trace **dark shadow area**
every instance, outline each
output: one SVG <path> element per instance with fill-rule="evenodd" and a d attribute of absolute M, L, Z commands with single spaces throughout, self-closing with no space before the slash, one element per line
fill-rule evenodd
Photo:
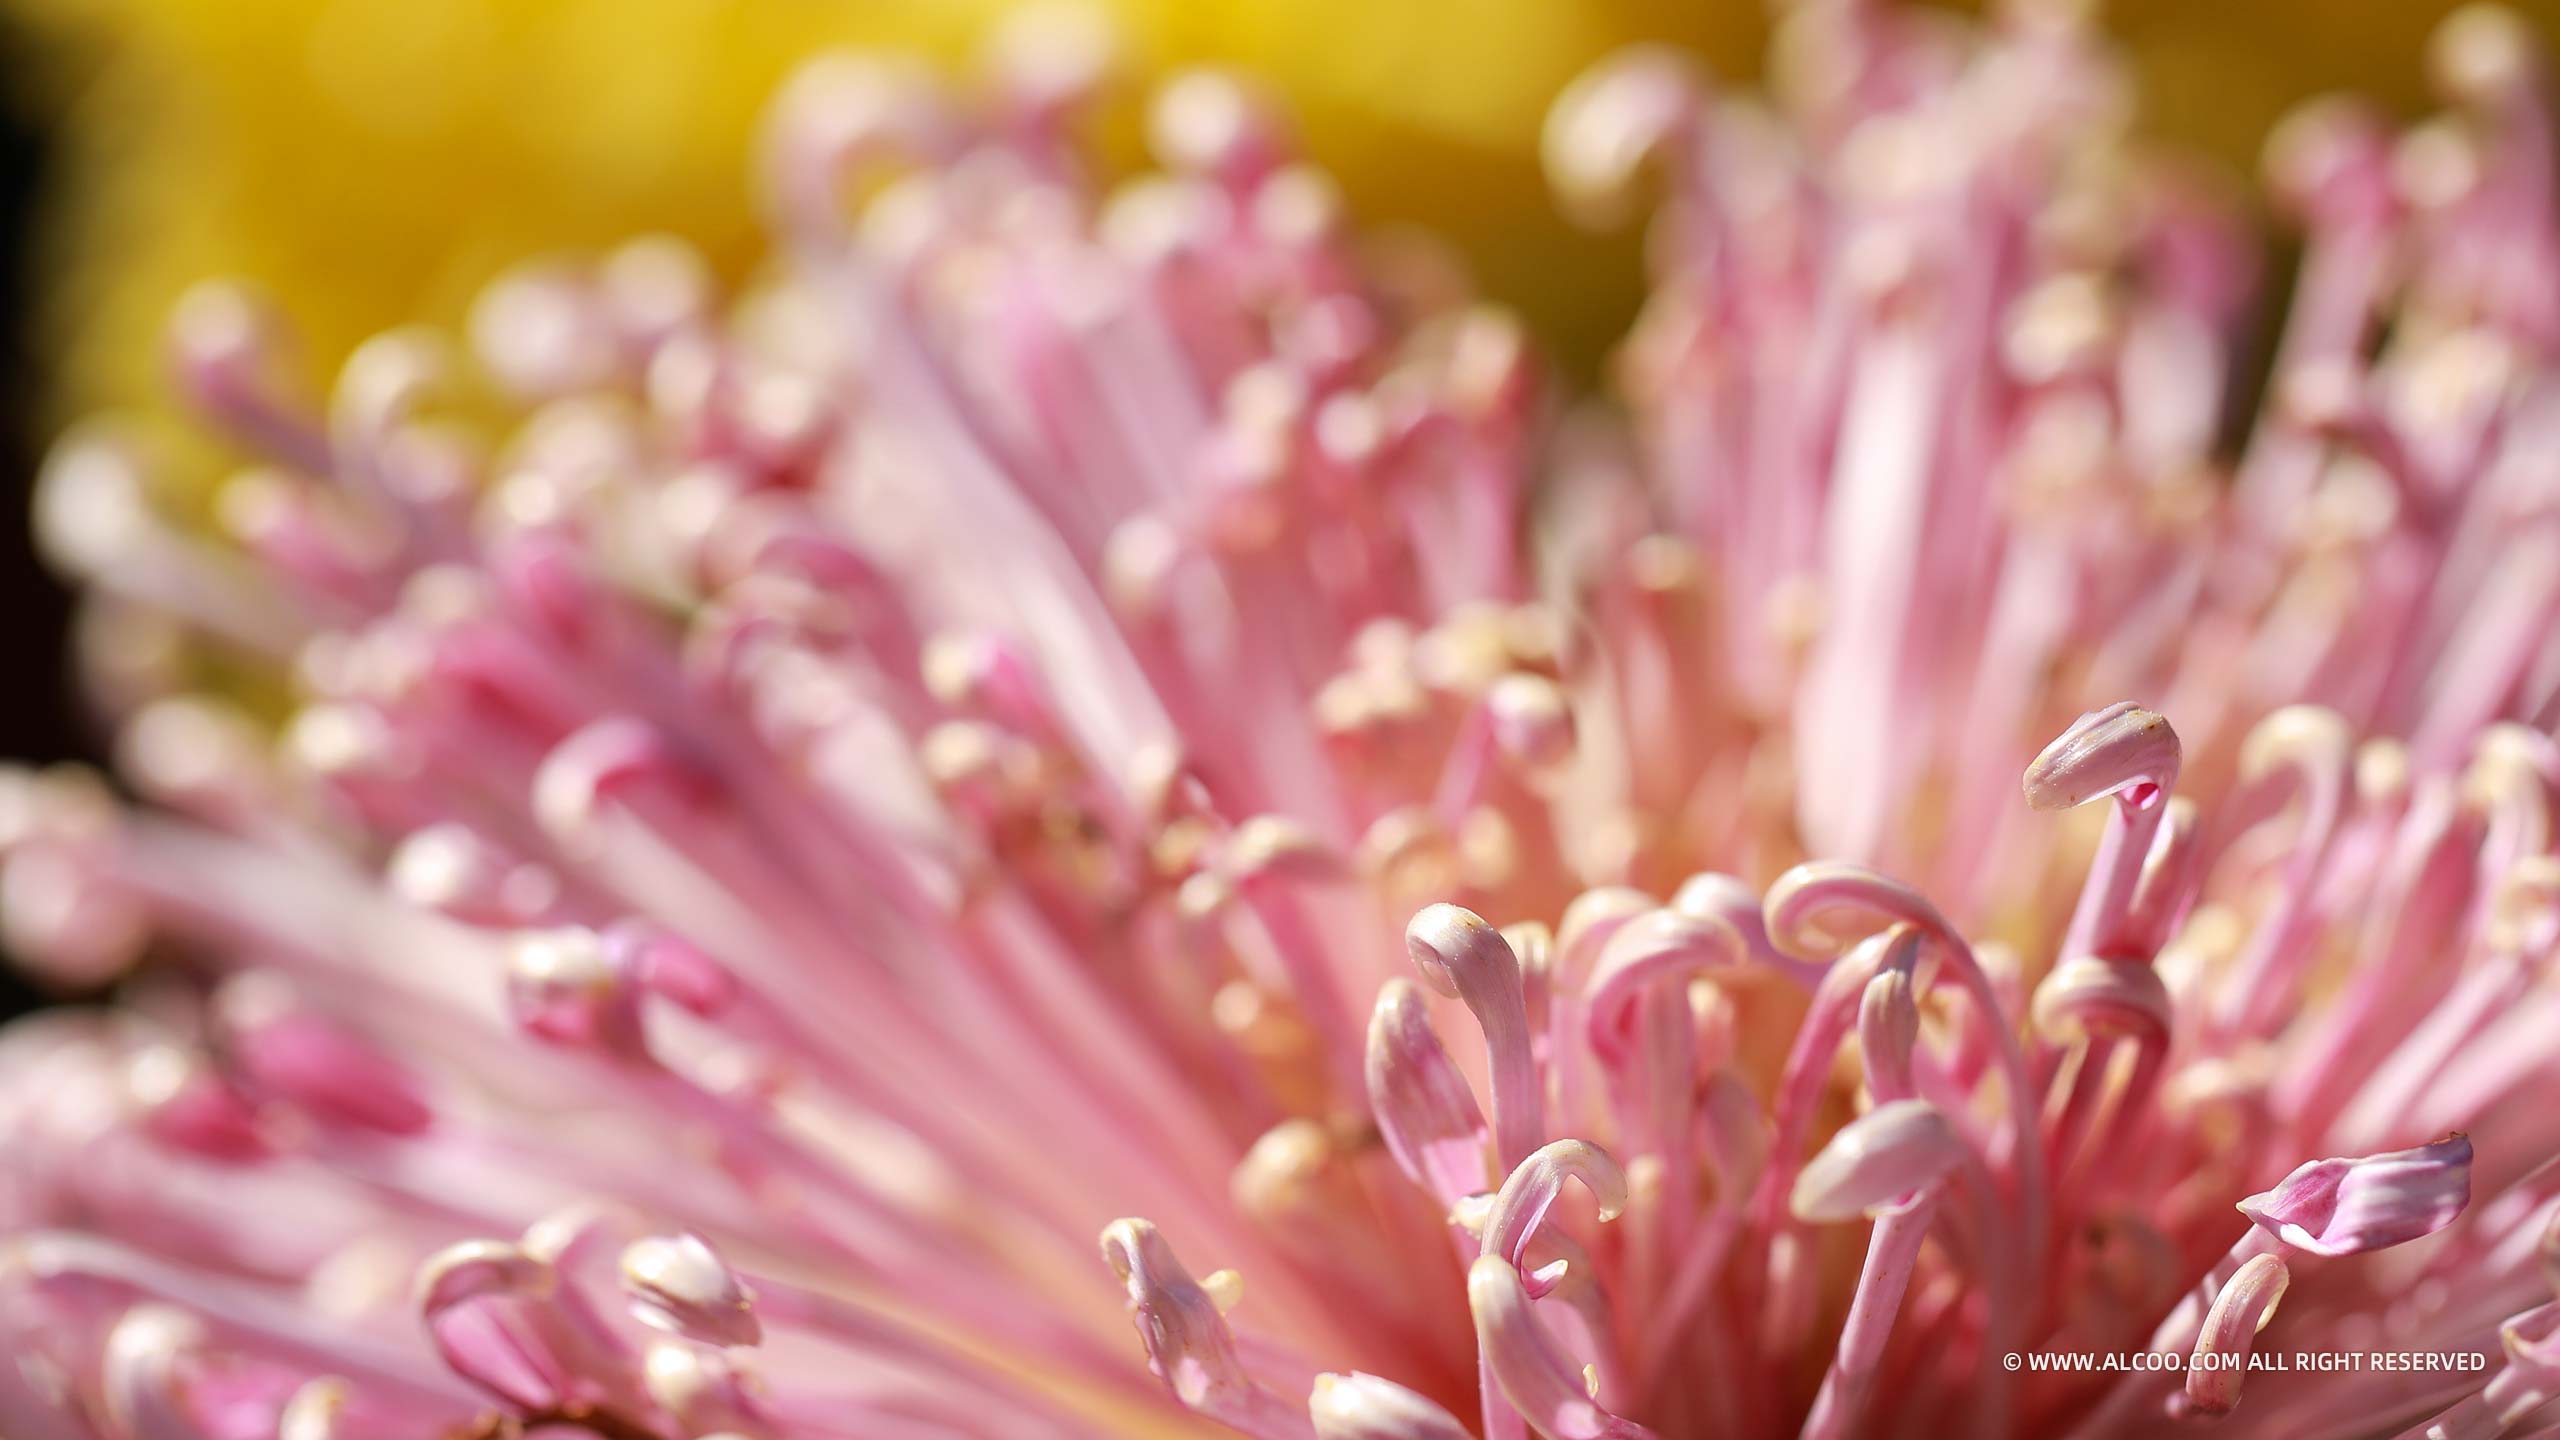
<path fill-rule="evenodd" d="M 81 727 L 70 691 L 66 644 L 70 612 L 69 595 L 35 556 L 28 523 L 30 486 L 47 437 L 40 433 L 42 400 L 47 388 L 36 321 L 36 205 L 53 151 L 46 131 L 21 98 L 31 89 L 32 44 L 13 30 L 0 26 L 0 478 L 0 649 L 0 760 L 27 764 L 93 756 L 95 746 Z M 40 999 L 8 964 L 0 963 L 0 1018 L 19 1013 Z"/>

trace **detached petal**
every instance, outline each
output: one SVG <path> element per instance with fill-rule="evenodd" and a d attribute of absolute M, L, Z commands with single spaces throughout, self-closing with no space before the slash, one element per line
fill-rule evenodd
<path fill-rule="evenodd" d="M 2472 1146 L 2466 1135 L 2457 1132 L 2427 1146 L 2360 1158 L 2331 1158 L 2303 1164 L 2272 1189 L 2240 1201 L 2237 1209 L 2289 1246 L 2322 1256 L 2343 1256 L 2385 1248 L 2436 1233 L 2462 1212 L 2470 1197 Z"/>

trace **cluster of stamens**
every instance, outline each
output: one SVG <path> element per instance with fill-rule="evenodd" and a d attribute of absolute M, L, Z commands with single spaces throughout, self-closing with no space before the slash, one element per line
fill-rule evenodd
<path fill-rule="evenodd" d="M 2511 16 L 2465 11 L 2432 53 L 2450 110 L 2403 135 L 2339 102 L 2290 122 L 2269 166 L 2306 246 L 2266 405 L 2231 455 L 2257 254 L 2210 187 L 2138 148 L 2117 63 L 2073 7 L 2019 2 L 1977 27 L 1856 0 L 1791 7 L 1772 100 L 1720 94 L 1671 54 L 1627 55 L 1561 98 L 1545 157 L 1567 207 L 1606 220 L 1654 186 L 1653 296 L 1618 362 L 1618 414 L 1566 403 L 1518 329 L 1427 244 L 1366 245 L 1249 82 L 1202 72 L 1168 83 L 1149 114 L 1158 173 L 1106 185 L 1076 134 L 1109 51 L 1046 13 L 1004 42 L 974 99 L 892 61 L 823 59 L 778 99 L 762 160 L 778 253 L 734 293 L 673 238 L 524 266 L 488 288 L 462 342 L 419 328 L 367 342 L 315 399 L 277 313 L 231 285 L 190 296 L 171 332 L 175 377 L 245 467 L 192 507 L 146 435 L 100 422 L 63 442 L 38 497 L 49 551 L 87 587 L 79 650 L 136 806 L 80 771 L 12 772 L 0 790 L 0 928 L 32 967 L 117 1002 L 20 1021 L 0 1041 L 0 1430 L 16 1440 L 419 1440 L 570 1433 L 643 1440 L 1177 1435 L 1210 1421 L 1264 1440 L 2136 1434 L 2181 1419 L 2283 1436 L 2524 1434 L 2560 1405 L 2553 959 L 2559 954 L 2560 226 L 2547 76 Z M 2468 1368 L 2272 1374 L 2247 1359 L 2267 1348 L 2486 1357 Z M 2064 1354 L 2184 1358 L 2108 1374 L 2015 1363 Z"/>

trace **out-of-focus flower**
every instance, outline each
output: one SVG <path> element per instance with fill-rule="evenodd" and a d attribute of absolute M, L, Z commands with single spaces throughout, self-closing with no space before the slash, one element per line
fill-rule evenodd
<path fill-rule="evenodd" d="M 1014 7 L 1009 0 L 823 3 L 796 0 L 15 0 L 0 9 L 29 28 L 26 101 L 63 116 L 46 305 L 61 343 L 63 401 L 73 407 L 162 405 L 165 394 L 150 346 L 173 300 L 207 273 L 246 276 L 275 295 L 326 368 L 375 331 L 400 320 L 456 321 L 491 275 L 529 254 L 590 251 L 637 232 L 681 234 L 727 278 L 743 277 L 763 251 L 755 216 L 735 175 L 763 103 L 799 59 L 824 46 L 896 47 L 965 73 Z M 1756 5 L 1664 6 L 1640 0 L 1410 0 L 1384 6 L 1353 0 L 1092 0 L 1113 23 L 1119 63 L 1150 78 L 1179 65 L 1238 65 L 1285 92 L 1307 147 L 1328 162 L 1366 217 L 1428 221 L 1460 242 L 1504 293 L 1530 296 L 1544 324 L 1573 323 L 1579 347 L 1595 354 L 1632 305 L 1632 255 L 1578 241 L 1541 202 L 1533 160 L 1539 114 L 1574 73 L 1620 45 L 1648 37 L 1747 59 L 1765 22 Z M 1134 115 L 1111 105 L 1095 118 L 1104 154 L 1136 160 Z M 1084 44 L 1070 20 L 1034 41 L 1062 55 Z"/>
<path fill-rule="evenodd" d="M 2549 76 L 2512 16 L 2465 11 L 2430 54 L 2451 109 L 2405 135 L 2340 105 L 2292 121 L 2269 156 L 2307 245 L 2266 408 L 2234 423 L 2253 245 L 2205 193 L 2124 150 L 2121 67 L 2071 15 L 2030 4 L 1974 28 L 1847 0 L 1798 8 L 1776 100 L 1716 92 L 1667 51 L 1635 52 L 1573 87 L 1544 142 L 1564 202 L 1603 216 L 1658 190 L 1652 302 L 1622 358 L 1623 421 L 1554 405 L 1518 325 L 1476 303 L 1427 246 L 1355 247 L 1337 194 L 1248 87 L 1187 74 L 1151 110 L 1158 174 L 1099 191 L 1069 130 L 1097 75 L 1029 65 L 967 104 L 910 68 L 835 56 L 783 90 L 762 149 L 778 253 L 735 295 L 669 239 L 510 272 L 472 306 L 468 352 L 428 329 L 376 337 L 313 399 L 270 312 L 232 287 L 191 296 L 171 340 L 186 392 L 257 463 L 215 496 L 216 538 L 155 509 L 148 446 L 102 425 L 66 440 L 38 497 L 44 538 L 90 592 L 81 645 L 139 806 L 74 773 L 14 774 L 0 794 L 0 922 L 30 963 L 81 980 L 135 972 L 113 1009 L 42 1016 L 0 1035 L 0 1429 L 17 1440 L 1177 1435 L 1220 1425 L 1268 1440 L 2149 1433 L 2184 1419 L 2272 1437 L 2502 1433 L 2550 1403 L 2560 1118 L 2550 1113 L 2560 765 L 2560 277 Z M 2252 1370 L 2257 1350 L 2483 1356 L 2485 1369 Z M 277 745 L 206 687 L 263 668 L 295 679 Z"/>
<path fill-rule="evenodd" d="M 797 57 L 822 44 L 902 45 L 947 63 L 977 47 L 1005 0 L 937 0 L 936 4 L 579 0 L 11 0 L 29 48 L 18 99 L 60 116 L 65 138 L 45 289 L 63 366 L 58 398 L 73 409 L 163 403 L 149 343 L 173 299 L 206 273 L 247 275 L 278 294 L 324 366 L 395 319 L 454 320 L 487 277 L 526 254 L 592 249 L 631 233 L 671 230 L 698 245 L 724 274 L 743 274 L 760 247 L 732 172 L 758 107 Z M 1135 69 L 1206 63 L 1246 66 L 1289 94 L 1311 152 L 1337 174 L 1362 215 L 1426 221 L 1472 258 L 1490 291 L 1521 307 L 1549 340 L 1580 363 L 1605 347 L 1633 303 L 1631 253 L 1574 237 L 1539 201 L 1533 166 L 1539 112 L 1570 76 L 1616 46 L 1643 39 L 1698 49 L 1719 73 L 1747 74 L 1763 41 L 1770 7 L 1747 0 L 1405 0 L 1386 6 L 1355 0 L 1097 0 L 1119 26 Z M 2451 0 L 2139 0 L 2110 14 L 2156 104 L 2151 129 L 2238 162 L 2282 109 L 2306 94 L 2347 87 L 2404 105 L 2417 99 L 2408 53 Z"/>

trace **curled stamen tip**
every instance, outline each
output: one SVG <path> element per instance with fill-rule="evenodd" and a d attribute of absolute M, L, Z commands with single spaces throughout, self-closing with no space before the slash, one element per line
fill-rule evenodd
<path fill-rule="evenodd" d="M 837 50 L 811 59 L 790 76 L 768 111 L 764 141 L 766 176 L 772 198 L 795 223 L 815 229 L 834 220 L 826 208 L 838 202 L 834 187 L 841 173 L 860 162 L 888 155 L 928 155 L 935 149 L 943 127 L 942 98 L 920 64 Z"/>
<path fill-rule="evenodd" d="M 538 864 L 518 860 L 459 822 L 438 822 L 401 839 L 383 876 L 393 893 L 421 910 L 433 910 L 473 925 L 521 925 L 549 911 L 562 889 L 555 876 Z"/>
<path fill-rule="evenodd" d="M 155 799 L 183 806 L 195 801 L 222 804 L 246 796 L 242 782 L 253 783 L 263 759 L 257 727 L 238 711 L 197 696 L 180 696 L 148 702 L 120 731 L 116 744 L 117 766 Z"/>
<path fill-rule="evenodd" d="M 1666 46 L 1638 46 L 1607 59 L 1572 82 L 1551 107 L 1541 137 L 1541 159 L 1551 188 L 1567 211 L 1585 224 L 1608 225 L 1625 218 L 1638 172 L 1660 158 L 1698 115 L 1701 85 L 1690 60 Z"/>
<path fill-rule="evenodd" d="M 2178 736 L 2166 718 L 2129 702 L 2119 702 L 2082 715 L 2035 758 L 2024 772 L 2023 789 L 2030 807 L 2039 810 L 2068 809 L 2099 797 L 2142 785 L 2164 790 L 2175 781 L 2181 758 Z"/>
<path fill-rule="evenodd" d="M 1627 886 L 1603 886 L 1583 891 L 1566 905 L 1554 937 L 1556 957 L 1569 971 L 1587 972 L 1610 937 L 1627 922 L 1658 907 L 1654 899 L 1644 892 Z"/>
<path fill-rule="evenodd" d="M 2555 764 L 2555 751 L 2560 751 L 2553 739 L 2528 725 L 2508 721 L 2490 724 L 2480 731 L 2474 746 L 2474 764 L 2511 765 L 2549 775 Z"/>
<path fill-rule="evenodd" d="M 457 1305 L 491 1296 L 541 1293 L 552 1283 L 552 1269 L 511 1243 L 482 1239 L 459 1242 L 430 1256 L 420 1264 L 415 1284 L 416 1305 L 429 1319 Z"/>
<path fill-rule="evenodd" d="M 142 1437 L 181 1432 L 188 1428 L 171 1410 L 179 1403 L 172 1391 L 181 1359 L 206 1343 L 206 1326 L 185 1311 L 169 1305 L 143 1304 L 126 1311 L 110 1330 L 102 1348 L 100 1386 L 109 1420 L 118 1431 Z"/>
<path fill-rule="evenodd" d="M 2500 1345 L 2509 1364 L 2545 1384 L 2560 1379 L 2560 1314 L 2546 1305 L 2510 1318 L 2499 1327 Z"/>
<path fill-rule="evenodd" d="M 1241 822 L 1228 842 L 1224 868 L 1239 882 L 1269 876 L 1319 882 L 1339 878 L 1348 872 L 1347 862 L 1300 822 L 1279 815 L 1258 815 Z"/>
<path fill-rule="evenodd" d="M 2345 720 L 2333 710 L 2317 705 L 2292 705 L 2274 711 L 2256 724 L 2244 739 L 2239 758 L 2240 775 L 2244 782 L 2256 781 L 2291 763 L 2309 771 L 2336 771 L 2351 763 L 2352 737 Z"/>
<path fill-rule="evenodd" d="M 649 775 L 666 772 L 673 759 L 662 737 L 646 721 L 624 716 L 601 719 L 562 739 L 542 761 L 535 774 L 532 809 L 545 831 L 556 838 L 571 839 L 581 835 L 601 804 L 614 789 Z"/>
<path fill-rule="evenodd" d="M 493 279 L 472 304 L 468 327 L 475 353 L 485 371 L 517 396 L 536 398 L 566 394 L 610 381 L 618 358 L 617 337 L 609 327 L 588 276 L 555 262 L 524 264 Z"/>
<path fill-rule="evenodd" d="M 224 1071 L 205 1058 L 171 1043 L 152 1043 L 134 1053 L 123 1068 L 126 1093 L 151 1137 L 172 1148 L 228 1163 L 251 1163 L 273 1153 L 257 1104 Z"/>
<path fill-rule="evenodd" d="M 206 1336 L 203 1324 L 189 1313 L 172 1305 L 142 1304 L 127 1311 L 114 1327 L 115 1335 L 107 1344 L 109 1366 L 113 1365 L 117 1351 L 136 1357 L 148 1354 L 170 1355 L 201 1346 Z"/>
<path fill-rule="evenodd" d="M 1471 1307 L 1477 1314 L 1480 1331 L 1485 1328 L 1485 1321 L 1491 1315 L 1499 1315 L 1518 1307 L 1526 1297 L 1512 1268 L 1498 1257 L 1484 1256 L 1472 1263 L 1467 1276 Z"/>
<path fill-rule="evenodd" d="M 1111 1222 L 1100 1234 L 1099 1244 L 1103 1257 L 1118 1279 L 1128 1286 L 1133 1300 L 1144 1290 L 1160 1283 L 1166 1273 L 1187 1275 L 1153 1222 L 1140 1218 L 1124 1218 Z"/>
<path fill-rule="evenodd" d="M 1285 1224 L 1288 1217 L 1321 1203 L 1317 1195 L 1339 1155 L 1332 1137 L 1323 1124 L 1303 1116 L 1281 1121 L 1257 1139 L 1230 1175 L 1230 1194 L 1241 1211 L 1271 1223 Z"/>
<path fill-rule="evenodd" d="M 1029 699 L 1035 682 L 1028 662 L 1013 645 L 999 636 L 973 631 L 935 633 L 927 638 L 917 663 L 926 691 L 942 704 L 957 709 L 997 711 L 1011 701 Z"/>
<path fill-rule="evenodd" d="M 1789 868 L 1770 886 L 1762 902 L 1762 922 L 1770 943 L 1784 953 L 1802 956 L 1835 954 L 1858 932 L 1835 933 L 1823 923 L 1827 912 L 1844 911 L 1859 912 L 1917 926 L 1923 933 L 1944 936 L 1950 933 L 1946 920 L 1926 898 L 1902 882 L 1865 867 L 1843 861 L 1808 861 Z"/>
<path fill-rule="evenodd" d="M 2151 965 L 2143 961 L 2082 956 L 2058 965 L 2035 990 L 2032 1012 L 2038 1031 L 2060 1043 L 2090 1036 L 2165 1035 L 2170 1023 L 2170 1002 L 2166 988 Z"/>
<path fill-rule="evenodd" d="M 1317 1440 L 1468 1440 L 1470 1432 L 1444 1409 L 1410 1389 L 1362 1372 L 1318 1374 L 1309 1397 L 1309 1413 Z"/>
<path fill-rule="evenodd" d="M 753 1294 L 702 1238 L 691 1234 L 646 1237 L 625 1248 L 620 1259 L 621 1280 L 636 1317 L 653 1327 L 705 1343 L 723 1347 L 754 1345 L 762 1341 L 761 1325 L 753 1310 Z"/>
<path fill-rule="evenodd" d="M 94 422 L 63 436 L 46 456 L 36 478 L 31 523 L 39 554 L 56 569 L 75 576 L 94 576 L 111 570 L 150 539 L 160 526 L 148 502 L 140 450 L 125 434 Z"/>
<path fill-rule="evenodd" d="M 2355 756 L 2354 780 L 2357 797 L 2363 803 L 2378 806 L 2390 804 L 2405 798 L 2409 791 L 2413 766 L 2406 745 L 2389 737 L 2372 737 L 2358 747 Z"/>
<path fill-rule="evenodd" d="M 549 1212 L 528 1226 L 519 1237 L 518 1247 L 526 1256 L 555 1269 L 580 1267 L 587 1260 L 623 1243 L 624 1237 L 636 1237 L 644 1227 L 639 1213 L 616 1201 L 590 1199 L 570 1203 Z"/>
<path fill-rule="evenodd" d="M 1747 919 L 1758 922 L 1762 897 L 1745 882 L 1731 875 L 1717 872 L 1701 872 L 1686 879 L 1673 894 L 1668 907 L 1685 914 L 1722 916 L 1732 920 Z"/>
<path fill-rule="evenodd" d="M 2281 1256 L 2260 1253 L 2246 1261 L 2217 1295 L 2196 1340 L 2184 1385 L 2182 1414 L 2195 1417 L 2216 1417 L 2229 1413 L 2238 1403 L 2252 1341 L 2270 1322 L 2289 1284 L 2289 1272 Z"/>
<path fill-rule="evenodd" d="M 1583 1139 L 1567 1138 L 1547 1143 L 1523 1160 L 1506 1179 L 1486 1219 L 1486 1245 L 1515 1252 L 1558 1197 L 1567 1179 L 1579 1180 L 1593 1195 L 1600 1221 L 1619 1219 L 1627 1207 L 1631 1188 L 1626 1172 L 1605 1150 Z"/>
<path fill-rule="evenodd" d="M 1271 159 L 1277 148 L 1279 123 L 1260 94 L 1240 76 L 1206 68 L 1186 71 L 1172 78 L 1158 91 L 1147 113 L 1147 132 L 1150 149 L 1168 169 L 1189 174 L 1210 174 Z"/>
<path fill-rule="evenodd" d="M 1903 1198 L 1936 1182 L 1961 1161 L 1965 1153 L 1964 1143 L 1937 1108 L 1921 1100 L 1898 1100 L 1880 1106 L 1843 1127 L 1800 1173 L 1790 1195 L 1790 1209 L 1798 1218 L 1811 1223 L 1832 1223 L 1898 1204 Z"/>
<path fill-rule="evenodd" d="M 1445 996 L 1459 996 L 1462 975 L 1484 972 L 1495 967 L 1519 968 L 1517 959 L 1498 930 L 1476 913 L 1451 903 L 1434 903 L 1416 914 L 1405 929 L 1408 954 L 1426 982 Z"/>
<path fill-rule="evenodd" d="M 2429 1145 L 2366 1157 L 2323 1159 L 2300 1166 L 2272 1189 L 2243 1199 L 2235 1208 L 2289 1246 L 2324 1256 L 2342 1256 L 2380 1249 L 2432 1235 L 2453 1221 L 2469 1203 L 2473 1149 L 2468 1136 L 2456 1131 Z"/>
<path fill-rule="evenodd" d="M 2436 84 L 2450 99 L 2487 106 L 2507 100 L 2528 89 L 2535 80 L 2538 47 L 2532 27 L 2521 15 L 2503 4 L 2473 3 L 2456 10 L 2439 23 L 2427 43 L 2427 66 Z"/>
<path fill-rule="evenodd" d="M 1629 972 L 1660 973 L 1667 964 L 1700 971 L 1715 966 L 1738 966 L 1744 958 L 1743 941 L 1721 915 L 1702 914 L 1661 907 L 1639 913 L 1618 926 L 1601 948 L 1587 984 L 1596 993 L 1612 979 Z"/>
<path fill-rule="evenodd" d="M 182 365 L 223 366 L 256 356 L 274 339 L 279 322 L 270 300 L 250 285 L 237 279 L 214 278 L 197 282 L 182 294 L 171 310 L 168 332 L 171 345 Z"/>
<path fill-rule="evenodd" d="M 1122 38 L 1106 10 L 1077 0 L 1045 0 L 1019 8 L 998 23 L 986 49 L 986 61 L 1016 104 L 1036 112 L 1051 112 L 1080 104 L 1108 84 L 1122 63 Z"/>
<path fill-rule="evenodd" d="M 1242 1396 L 1252 1391 L 1213 1290 L 1193 1279 L 1155 1226 L 1145 1219 L 1126 1218 L 1113 1222 L 1100 1233 L 1101 1254 L 1125 1286 L 1129 1311 L 1147 1350 L 1150 1367 L 1183 1403 L 1198 1409 Z M 1238 1289 L 1233 1282 L 1217 1281 L 1217 1288 L 1233 1299 Z"/>
<path fill-rule="evenodd" d="M 1892 964 L 1878 970 L 1861 995 L 1858 1022 L 1861 1053 L 1868 1072 L 1870 1090 L 1884 1086 L 1904 1087 L 1909 1084 L 1919 1032 L 1919 1015 L 1913 979 L 1907 964 Z"/>
<path fill-rule="evenodd" d="M 2474 745 L 2473 756 L 2462 777 L 2464 796 L 2485 809 L 2506 802 L 2547 805 L 2549 788 L 2560 779 L 2560 747 L 2551 738 L 2520 724 L 2502 723 L 2484 728 Z"/>
<path fill-rule="evenodd" d="M 1542 922 L 1528 919 L 1500 927 L 1499 934 L 1516 955 L 1524 975 L 1543 977 L 1551 971 L 1555 954 L 1554 933 Z"/>
<path fill-rule="evenodd" d="M 513 937 L 508 948 L 511 975 L 524 984 L 596 994 L 609 993 L 619 985 L 619 977 L 610 965 L 602 938 L 593 930 L 572 926 L 522 932 Z"/>
<path fill-rule="evenodd" d="M 2299 211 L 2316 215 L 2347 205 L 2370 204 L 2384 196 L 2391 139 L 2386 124 L 2368 103 L 2350 97 L 2332 95 L 2311 99 L 2284 116 L 2271 132 L 2263 150 L 2262 169 L 2271 190 L 2283 203 Z"/>
<path fill-rule="evenodd" d="M 643 1360 L 643 1384 L 650 1397 L 690 1429 L 731 1433 L 724 1427 L 755 1425 L 761 1379 L 741 1369 L 726 1351 L 671 1341 L 651 1344 Z"/>
<path fill-rule="evenodd" d="M 1564 692 L 1551 680 L 1533 673 L 1511 672 L 1498 679 L 1486 694 L 1485 706 L 1495 741 L 1504 754 L 1520 765 L 1534 770 L 1556 766 L 1571 755 L 1575 734 L 1573 713 Z"/>
<path fill-rule="evenodd" d="M 1484 1366 L 1504 1395 L 1539 1435 L 1584 1437 L 1588 1440 L 1651 1440 L 1652 1432 L 1599 1406 L 1590 1393 L 1586 1373 L 1563 1352 L 1533 1311 L 1533 1298 L 1510 1261 L 1489 1254 L 1476 1260 L 1468 1271 L 1468 1298 Z"/>
<path fill-rule="evenodd" d="M 349 1407 L 351 1392 L 345 1380 L 323 1375 L 299 1386 L 287 1401 L 279 1415 L 276 1440 L 342 1440 L 341 1418 Z"/>
<path fill-rule="evenodd" d="M 376 778 L 409 778 L 421 768 L 418 754 L 377 712 L 356 705 L 321 703 L 304 706 L 288 721 L 280 743 L 282 756 L 290 764 L 315 777 Z"/>
<path fill-rule="evenodd" d="M 506 998 L 511 1014 L 525 1030 L 545 1040 L 568 1045 L 599 1043 L 616 1046 L 636 1041 L 637 1001 L 602 937 L 581 926 L 517 932 L 507 946 Z"/>

